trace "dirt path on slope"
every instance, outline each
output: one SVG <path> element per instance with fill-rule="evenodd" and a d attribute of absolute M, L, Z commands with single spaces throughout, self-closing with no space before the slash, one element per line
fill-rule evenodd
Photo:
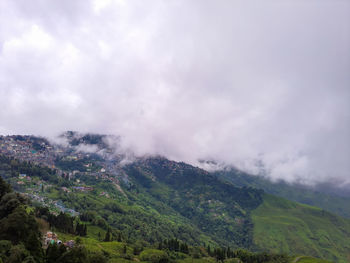
<path fill-rule="evenodd" d="M 299 261 L 300 259 L 306 257 L 304 256 L 300 256 L 296 258 L 295 258 L 293 262 L 291 263 L 295 263 Z"/>

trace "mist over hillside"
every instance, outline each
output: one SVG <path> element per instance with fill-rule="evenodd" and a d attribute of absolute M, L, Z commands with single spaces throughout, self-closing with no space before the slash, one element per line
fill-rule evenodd
<path fill-rule="evenodd" d="M 85 237 L 91 228 L 104 233 L 110 231 L 112 238 L 134 246 L 141 242 L 146 247 L 156 247 L 160 250 L 169 246 L 163 244 L 164 240 L 170 240 L 175 237 L 186 245 L 197 247 L 206 247 L 206 251 L 195 257 L 217 255 L 217 248 L 212 255 L 209 247 L 225 247 L 225 257 L 233 256 L 226 251 L 239 251 L 243 248 L 258 253 L 269 253 L 283 259 L 282 263 L 300 254 L 328 259 L 337 262 L 346 262 L 349 240 L 350 220 L 328 212 L 332 211 L 340 216 L 349 217 L 349 199 L 342 200 L 336 196 L 329 196 L 323 193 L 316 194 L 305 186 L 301 189 L 289 184 L 275 184 L 267 180 L 235 170 L 207 171 L 183 162 L 175 162 L 162 156 L 148 155 L 139 156 L 126 152 L 119 146 L 120 138 L 113 136 L 69 131 L 62 134 L 54 143 L 42 137 L 17 135 L 9 136 L 0 136 L 0 176 L 10 183 L 16 192 L 30 200 L 35 209 L 37 217 L 51 222 L 51 228 L 59 229 L 60 225 L 55 226 L 54 218 L 47 213 L 53 213 L 62 218 L 62 213 L 69 214 L 70 222 L 77 221 L 76 229 L 69 224 L 63 229 L 71 234 L 79 233 Z M 91 242 L 111 242 L 110 238 L 101 241 L 101 235 L 90 233 L 84 243 L 91 251 Z M 298 202 L 320 206 L 318 207 L 292 202 L 277 196 L 282 196 L 291 200 L 296 197 Z M 276 196 L 267 195 L 273 190 Z M 190 253 L 183 246 L 183 253 Z M 210 161 L 210 165 L 215 165 L 215 161 Z M 331 206 L 328 201 L 337 203 Z M 111 254 L 104 254 L 110 259 Z M 295 191 L 295 195 L 287 195 Z"/>
<path fill-rule="evenodd" d="M 135 263 L 320 263 L 349 263 L 350 257 L 350 0 L 275 1 L 207 0 L 146 1 L 132 0 L 0 0 L 0 263 L 27 262 L 34 263 Z"/>
<path fill-rule="evenodd" d="M 166 156 L 147 154 L 137 154 L 130 149 L 124 147 L 121 137 L 117 136 L 92 133 L 84 133 L 73 131 L 67 131 L 54 138 L 46 139 L 42 137 L 30 136 L 23 136 L 19 135 L 0 137 L 0 141 L 2 141 L 2 152 L 24 160 L 34 161 L 52 166 L 59 164 L 63 165 L 67 161 L 64 155 L 71 155 L 75 158 L 85 159 L 87 160 L 91 157 L 99 159 L 106 163 L 106 167 L 108 167 L 114 171 L 128 164 L 131 164 L 149 158 L 158 157 L 163 158 Z M 277 180 L 273 180 L 266 174 L 255 175 L 247 173 L 229 165 L 211 160 L 197 160 L 196 166 L 224 179 L 240 187 L 246 186 L 264 190 L 269 193 L 277 195 L 294 201 L 317 206 L 335 213 L 342 216 L 350 217 L 350 187 L 346 185 L 339 186 L 337 183 L 331 180 L 322 184 L 315 184 L 311 185 L 300 183 L 284 181 L 283 179 Z M 22 142 L 28 142 L 27 148 L 20 150 L 15 147 L 8 150 L 8 144 L 15 145 Z M 41 157 L 36 157 L 36 154 L 31 154 L 31 150 L 42 150 Z M 57 163 L 60 158 L 62 161 Z"/>
<path fill-rule="evenodd" d="M 350 55 L 348 47 L 350 43 L 349 1 L 309 1 L 305 3 L 284 0 L 283 5 L 272 1 L 248 3 L 244 1 L 179 1 L 175 3 L 165 3 L 159 0 L 143 3 L 135 1 L 57 1 L 52 5 L 37 0 L 33 2 L 5 0 L 1 1 L 0 30 L 0 103 L 4 109 L 0 113 L 0 134 L 32 134 L 51 137 L 67 130 L 115 135 L 123 138 L 122 145 L 137 155 L 148 154 L 165 156 L 170 159 L 195 164 L 201 159 L 218 161 L 258 175 L 262 167 L 273 180 L 283 180 L 311 185 L 317 183 L 349 184 L 350 128 L 350 92 L 349 88 Z"/>
<path fill-rule="evenodd" d="M 283 178 L 272 178 L 268 171 L 265 168 L 261 160 L 256 160 L 256 169 L 251 173 L 238 169 L 237 166 L 224 163 L 219 161 L 211 160 L 198 159 L 191 164 L 211 172 L 223 173 L 226 172 L 240 175 L 240 174 L 252 177 L 261 177 L 257 179 L 263 181 L 269 180 L 272 184 L 289 185 L 296 188 L 327 193 L 339 196 L 350 197 L 350 183 L 343 183 L 345 182 L 334 178 L 330 178 L 320 183 L 314 182 L 311 184 L 301 178 L 292 180 L 287 180 Z M 122 163 L 135 161 L 137 158 L 141 158 L 153 156 L 162 156 L 158 154 L 146 153 L 142 154 L 134 152 L 131 148 L 127 148 L 123 142 L 123 138 L 119 136 L 99 134 L 89 133 L 82 133 L 71 131 L 63 133 L 51 140 L 59 145 L 70 145 L 76 151 L 95 153 L 99 154 L 108 153 L 109 158 L 118 158 Z M 261 184 L 256 187 L 262 188 Z"/>
<path fill-rule="evenodd" d="M 58 148 L 65 148 L 72 152 L 76 153 L 95 154 L 104 158 L 115 161 L 121 166 L 145 158 L 155 156 L 161 156 L 163 155 L 148 153 L 140 153 L 133 151 L 133 149 L 126 146 L 121 136 L 110 135 L 94 133 L 85 133 L 74 131 L 66 131 L 57 136 L 49 137 L 41 137 L 25 135 L 17 135 L 9 136 L 16 140 L 34 140 L 34 146 L 42 144 L 51 145 Z M 277 188 L 291 187 L 293 189 L 300 189 L 301 193 L 304 189 L 307 191 L 320 192 L 342 197 L 350 197 L 350 184 L 346 184 L 342 181 L 337 180 L 333 178 L 328 179 L 320 183 L 307 183 L 303 180 L 296 180 L 290 181 L 282 178 L 276 179 L 272 178 L 262 165 L 261 161 L 257 161 L 258 173 L 248 173 L 233 166 L 220 161 L 200 159 L 191 164 L 213 173 L 221 175 L 229 178 L 229 180 L 240 186 L 251 186 L 259 188 L 263 188 L 268 184 L 270 188 L 274 186 Z M 7 137 L 1 136 L 0 140 Z M 230 179 L 229 173 L 232 175 Z"/>

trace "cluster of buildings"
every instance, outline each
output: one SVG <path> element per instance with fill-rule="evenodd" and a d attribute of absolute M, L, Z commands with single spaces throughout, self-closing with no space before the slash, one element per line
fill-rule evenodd
<path fill-rule="evenodd" d="M 10 156 L 22 161 L 26 161 L 31 162 L 35 164 L 47 166 L 51 168 L 56 168 L 55 163 L 57 158 L 62 158 L 69 161 L 78 161 L 90 157 L 90 153 L 78 152 L 74 151 L 74 147 L 69 146 L 55 145 L 50 144 L 46 139 L 36 137 L 32 136 L 21 136 L 17 135 L 5 136 L 0 135 L 0 154 Z M 92 163 L 88 163 L 84 165 L 87 169 L 91 169 Z"/>
<path fill-rule="evenodd" d="M 74 188 L 72 189 L 83 192 L 92 191 L 93 189 L 93 187 L 87 186 L 75 186 L 71 188 Z"/>
<path fill-rule="evenodd" d="M 31 193 L 25 192 L 27 193 L 20 193 L 24 196 L 28 197 L 30 200 L 35 201 L 39 203 L 43 206 L 48 207 L 52 212 L 52 213 L 57 215 L 60 212 L 62 212 L 70 214 L 72 216 L 79 216 L 79 212 L 75 211 L 74 209 L 65 207 L 65 205 L 59 200 L 53 200 L 41 195 L 38 193 L 31 192 Z"/>
<path fill-rule="evenodd" d="M 81 171 L 77 170 L 71 171 L 63 171 L 55 167 L 55 163 L 57 159 L 72 161 L 78 161 L 90 158 L 92 153 L 87 153 L 76 150 L 73 146 L 52 145 L 46 140 L 41 138 L 30 136 L 18 136 L 20 135 L 4 136 L 0 135 L 0 154 L 11 156 L 19 160 L 31 162 L 40 165 L 56 168 L 59 176 L 66 176 L 70 178 L 74 177 L 75 174 L 80 173 L 84 173 L 87 175 L 97 176 L 99 177 L 106 173 L 115 174 L 116 166 L 113 164 L 102 161 L 95 161 L 101 168 L 97 171 L 92 171 L 92 163 L 88 162 L 83 165 L 86 171 Z M 102 160 L 106 160 L 103 157 Z"/>
<path fill-rule="evenodd" d="M 59 209 L 59 212 L 62 212 L 70 214 L 72 216 L 78 216 L 79 214 L 80 213 L 74 210 L 75 209 L 65 207 L 65 206 L 61 200 L 51 200 L 50 199 L 49 204 L 54 206 L 58 211 Z"/>
<path fill-rule="evenodd" d="M 87 172 L 77 170 L 71 171 L 63 171 L 56 167 L 55 163 L 57 159 L 61 159 L 71 161 L 78 161 L 90 157 L 90 153 L 76 152 L 75 153 L 73 148 L 69 146 L 51 145 L 47 140 L 31 136 L 20 136 L 16 135 L 8 136 L 0 136 L 0 154 L 12 157 L 22 161 L 30 162 L 35 164 L 52 168 L 57 170 L 57 174 L 68 179 L 72 179 L 78 173 L 85 173 L 90 174 L 92 165 L 92 163 L 83 164 Z M 103 167 L 101 170 L 106 171 Z M 101 172 L 97 172 L 98 176 Z"/>
<path fill-rule="evenodd" d="M 63 243 L 62 241 L 58 239 L 58 235 L 56 233 L 49 231 L 44 235 L 43 242 L 43 247 L 47 247 L 51 244 L 55 244 L 55 243 L 59 245 L 62 244 L 69 248 L 73 248 L 75 244 L 74 240 L 70 240 L 66 242 Z"/>
<path fill-rule="evenodd" d="M 46 166 L 55 169 L 57 175 L 72 181 L 80 175 L 95 177 L 95 179 L 108 181 L 116 187 L 121 193 L 125 195 L 120 186 L 120 179 L 127 180 L 127 176 L 124 176 L 118 166 L 118 161 L 110 159 L 111 156 L 102 157 L 100 160 L 92 160 L 90 153 L 78 151 L 74 146 L 67 145 L 63 146 L 61 145 L 51 144 L 45 139 L 32 136 L 0 136 L 0 154 L 13 157 L 19 160 L 31 162 L 42 166 Z M 73 210 L 69 211 L 62 205 L 46 198 L 41 194 L 41 190 L 38 186 L 35 191 L 26 191 L 30 198 L 42 203 L 47 206 L 54 208 L 59 211 L 68 212 L 72 214 L 77 213 Z M 72 161 L 90 160 L 83 164 L 84 171 L 76 170 L 63 170 L 55 166 L 57 159 L 61 160 Z M 93 187 L 82 185 L 79 179 L 75 179 L 76 185 L 70 188 L 64 187 L 60 188 L 65 192 L 78 191 L 85 192 L 92 191 Z M 31 187 L 33 179 L 25 174 L 20 174 L 16 182 L 21 187 Z M 108 155 L 108 149 L 104 149 L 103 153 Z M 102 193 L 103 196 L 109 197 L 109 193 Z M 95 167 L 99 167 L 97 171 Z"/>
<path fill-rule="evenodd" d="M 46 140 L 38 138 L 33 139 L 33 137 L 29 136 L 0 136 L 0 153 L 5 155 L 14 157 L 20 160 L 31 162 L 37 164 L 49 166 L 54 168 L 55 159 L 57 155 L 54 149 Z"/>
<path fill-rule="evenodd" d="M 31 177 L 26 175 L 27 174 L 19 174 L 17 184 L 20 185 L 25 185 L 27 181 L 28 182 L 31 182 Z"/>

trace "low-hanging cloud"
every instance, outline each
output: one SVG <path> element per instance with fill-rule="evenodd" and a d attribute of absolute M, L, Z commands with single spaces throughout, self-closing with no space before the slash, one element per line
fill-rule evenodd
<path fill-rule="evenodd" d="M 126 1 L 120 0 L 78 1 L 2 0 L 0 7 L 0 134 L 33 134 L 52 136 L 66 130 L 77 130 L 83 132 L 96 132 L 121 136 L 123 145 L 137 154 L 153 153 L 196 164 L 198 159 L 207 159 L 232 164 L 244 170 L 257 173 L 262 166 L 271 178 L 310 183 L 334 180 L 342 184 L 350 181 L 350 50 L 350 2 L 345 0 L 291 1 L 207 1 L 203 0 L 183 1 Z"/>

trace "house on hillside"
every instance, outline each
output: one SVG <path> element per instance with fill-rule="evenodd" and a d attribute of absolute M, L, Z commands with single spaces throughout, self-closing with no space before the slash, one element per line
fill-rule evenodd
<path fill-rule="evenodd" d="M 66 246 L 68 248 L 73 248 L 75 244 L 75 242 L 74 240 L 70 240 L 64 243 L 60 240 L 58 238 L 57 234 L 53 233 L 55 232 L 48 231 L 44 236 L 43 243 L 43 247 L 45 247 L 45 248 L 51 244 L 55 244 L 55 243 L 59 245 L 62 244 Z"/>
<path fill-rule="evenodd" d="M 54 232 L 48 231 L 44 236 L 44 242 L 43 246 L 46 247 L 50 244 L 52 244 L 56 243 L 58 238 L 56 234 Z"/>
<path fill-rule="evenodd" d="M 65 241 L 64 245 L 69 248 L 73 248 L 75 244 L 75 241 L 74 240 L 70 240 L 66 242 Z"/>

